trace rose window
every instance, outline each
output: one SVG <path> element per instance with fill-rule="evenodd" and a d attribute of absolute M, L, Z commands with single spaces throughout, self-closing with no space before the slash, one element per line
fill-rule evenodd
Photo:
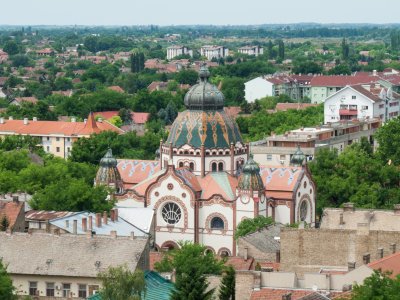
<path fill-rule="evenodd" d="M 180 207 L 176 204 L 171 202 L 166 204 L 165 204 L 163 208 L 162 209 L 162 216 L 165 222 L 172 225 L 176 224 L 180 221 L 182 213 Z"/>

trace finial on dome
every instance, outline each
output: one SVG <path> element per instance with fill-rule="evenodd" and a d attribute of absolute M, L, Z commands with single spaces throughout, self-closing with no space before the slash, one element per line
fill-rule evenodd
<path fill-rule="evenodd" d="M 210 73 L 209 71 L 206 63 L 203 63 L 200 68 L 199 73 L 199 77 L 201 82 L 208 81 L 209 76 L 210 78 Z"/>

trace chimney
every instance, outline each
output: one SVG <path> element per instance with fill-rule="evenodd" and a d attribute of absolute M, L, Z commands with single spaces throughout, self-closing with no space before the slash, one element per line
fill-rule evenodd
<path fill-rule="evenodd" d="M 390 247 L 392 254 L 396 253 L 396 243 L 392 243 L 391 242 Z"/>
<path fill-rule="evenodd" d="M 373 76 L 377 76 L 377 70 L 373 70 Z"/>
<path fill-rule="evenodd" d="M 384 249 L 382 248 L 378 248 L 378 258 L 383 258 L 384 254 Z"/>
<path fill-rule="evenodd" d="M 110 213 L 111 222 L 114 222 L 115 216 L 115 212 L 113 208 L 112 210 L 111 208 Z"/>
<path fill-rule="evenodd" d="M 102 118 L 98 118 L 98 122 L 102 123 L 103 121 L 103 119 Z"/>
<path fill-rule="evenodd" d="M 69 228 L 69 220 L 65 220 L 65 227 L 68 228 Z"/>
<path fill-rule="evenodd" d="M 291 293 L 287 293 L 282 295 L 282 300 L 291 300 L 292 299 L 291 295 L 293 295 Z"/>
<path fill-rule="evenodd" d="M 400 215 L 400 204 L 395 204 L 394 207 L 394 214 L 396 215 Z"/>
<path fill-rule="evenodd" d="M 133 231 L 130 233 L 130 237 L 132 241 L 135 237 L 135 235 Z"/>
<path fill-rule="evenodd" d="M 118 208 L 114 209 L 114 213 L 115 211 L 114 216 L 114 221 L 117 222 L 119 221 L 118 214 L 118 209 L 116 209 Z"/>
<path fill-rule="evenodd" d="M 71 122 L 76 122 L 76 117 L 72 117 L 71 120 Z"/>
<path fill-rule="evenodd" d="M 77 234 L 77 225 L 78 221 L 77 220 L 73 220 L 73 234 Z"/>
<path fill-rule="evenodd" d="M 28 123 L 28 118 L 24 118 L 23 120 L 23 124 L 26 125 L 28 125 L 29 121 Z"/>
<path fill-rule="evenodd" d="M 370 255 L 371 254 L 367 253 L 363 255 L 363 263 L 365 264 L 369 264 L 370 262 Z"/>
<path fill-rule="evenodd" d="M 87 119 L 85 117 L 84 122 L 85 125 L 87 123 Z"/>
<path fill-rule="evenodd" d="M 33 117 L 33 121 L 36 122 L 38 120 L 37 117 Z"/>
<path fill-rule="evenodd" d="M 279 263 L 280 263 L 280 258 L 281 254 L 280 256 L 280 250 L 276 250 L 276 262 Z"/>
<path fill-rule="evenodd" d="M 350 202 L 346 203 L 344 203 L 343 206 L 343 211 L 346 212 L 354 212 L 355 208 L 354 210 L 354 204 Z"/>
<path fill-rule="evenodd" d="M 9 116 L 9 120 L 13 120 L 13 117 L 11 116 Z"/>
<path fill-rule="evenodd" d="M 101 213 L 96 213 L 96 227 L 101 227 L 102 225 L 102 218 Z"/>
<path fill-rule="evenodd" d="M 14 203 L 17 203 L 18 205 L 19 201 L 19 196 L 18 195 L 14 195 L 12 198 Z"/>
<path fill-rule="evenodd" d="M 354 262 L 348 262 L 348 270 L 349 272 L 355 269 L 355 267 L 356 263 Z"/>
<path fill-rule="evenodd" d="M 4 117 L 0 117 L 0 124 L 4 124 Z"/>
<path fill-rule="evenodd" d="M 248 247 L 244 247 L 244 260 L 247 261 L 248 259 Z"/>
<path fill-rule="evenodd" d="M 82 231 L 85 232 L 87 231 L 87 218 L 82 218 Z"/>
<path fill-rule="evenodd" d="M 92 231 L 93 227 L 93 218 L 90 214 L 89 218 L 89 222 L 88 227 L 89 231 Z"/>
<path fill-rule="evenodd" d="M 113 230 L 111 231 L 110 232 L 110 236 L 113 238 L 117 238 L 117 231 Z"/>
<path fill-rule="evenodd" d="M 104 225 L 107 225 L 108 221 L 108 216 L 106 211 L 104 211 L 103 214 L 103 221 Z"/>
<path fill-rule="evenodd" d="M 343 225 L 345 224 L 344 220 L 343 213 L 340 213 L 340 223 L 338 224 Z"/>

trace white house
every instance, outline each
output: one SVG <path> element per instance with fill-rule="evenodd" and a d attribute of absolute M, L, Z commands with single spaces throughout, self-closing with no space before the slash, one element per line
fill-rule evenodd
<path fill-rule="evenodd" d="M 239 54 L 240 53 L 249 55 L 254 56 L 262 55 L 263 53 L 263 48 L 259 46 L 245 46 L 238 49 Z"/>
<path fill-rule="evenodd" d="M 253 103 L 255 100 L 263 98 L 267 96 L 274 96 L 274 89 L 275 91 L 274 83 L 270 80 L 262 76 L 260 76 L 249 81 L 245 82 L 245 98 L 248 103 Z"/>
<path fill-rule="evenodd" d="M 179 46 L 175 45 L 167 48 L 167 59 L 169 60 L 181 55 L 190 55 L 192 58 L 193 54 L 193 51 L 189 49 L 185 46 Z"/>
<path fill-rule="evenodd" d="M 216 59 L 223 58 L 229 55 L 229 49 L 223 46 L 216 46 L 206 45 L 201 47 L 200 52 L 201 56 L 203 56 L 207 57 L 208 60 L 212 60 L 214 58 L 218 58 Z"/>
<path fill-rule="evenodd" d="M 326 99 L 324 105 L 324 124 L 336 122 L 343 120 L 375 118 L 379 118 L 384 121 L 386 121 L 399 115 L 399 95 L 390 89 L 383 88 L 378 84 L 369 84 L 365 85 L 361 85 L 347 86 Z"/>

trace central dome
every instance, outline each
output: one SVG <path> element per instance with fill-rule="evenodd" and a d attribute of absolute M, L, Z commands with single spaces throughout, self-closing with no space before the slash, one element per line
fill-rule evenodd
<path fill-rule="evenodd" d="M 242 141 L 238 127 L 236 123 L 224 110 L 224 96 L 215 85 L 208 82 L 210 74 L 206 66 L 201 66 L 199 74 L 200 79 L 199 83 L 192 87 L 185 96 L 185 105 L 188 109 L 180 113 L 172 125 L 168 139 L 167 144 L 171 143 L 175 147 L 180 147 L 186 144 L 199 149 L 203 144 L 206 148 L 230 148 L 230 144 L 242 143 Z"/>
<path fill-rule="evenodd" d="M 222 93 L 218 89 L 216 86 L 208 82 L 208 78 L 210 77 L 210 73 L 206 65 L 202 65 L 200 69 L 199 74 L 200 79 L 198 84 L 194 85 L 187 93 L 184 99 L 184 103 L 187 109 L 196 110 L 219 110 L 223 109 L 224 105 L 224 97 Z"/>

